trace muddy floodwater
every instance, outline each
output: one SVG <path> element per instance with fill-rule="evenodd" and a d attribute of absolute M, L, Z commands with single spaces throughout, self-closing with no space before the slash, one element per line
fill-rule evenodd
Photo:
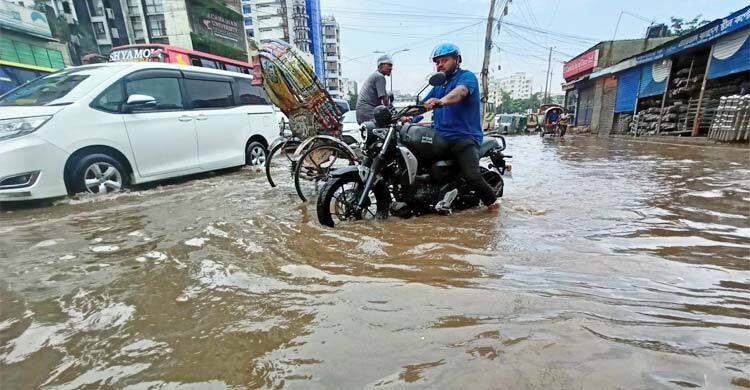
<path fill-rule="evenodd" d="M 474 389 L 571 389 L 750 388 L 750 152 L 746 149 L 675 145 L 578 137 L 562 140 L 524 136 L 507 138 L 514 167 L 499 214 L 477 209 L 452 215 L 344 224 L 334 230 L 317 225 L 314 205 L 299 202 L 290 183 L 270 189 L 263 174 L 248 168 L 165 183 L 122 194 L 62 199 L 46 205 L 0 208 L 0 389 L 84 389 L 97 388 L 156 389 L 290 388 L 301 389 L 417 388 Z"/>

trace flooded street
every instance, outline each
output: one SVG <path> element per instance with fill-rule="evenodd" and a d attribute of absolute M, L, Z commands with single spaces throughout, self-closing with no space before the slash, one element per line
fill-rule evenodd
<path fill-rule="evenodd" d="M 290 388 L 315 389 L 398 388 L 522 388 L 557 389 L 750 388 L 750 153 L 744 149 L 659 144 L 580 137 L 558 140 L 528 136 L 508 138 L 514 177 L 506 183 L 504 202 L 499 215 L 476 209 L 446 217 L 437 216 L 346 224 L 345 228 L 327 229 L 317 223 L 314 204 L 300 204 L 292 187 L 271 189 L 262 173 L 246 169 L 97 198 L 62 199 L 47 207 L 16 207 L 0 210 L 0 389 L 48 388 L 53 389 L 104 388 L 153 389 L 200 388 Z"/>

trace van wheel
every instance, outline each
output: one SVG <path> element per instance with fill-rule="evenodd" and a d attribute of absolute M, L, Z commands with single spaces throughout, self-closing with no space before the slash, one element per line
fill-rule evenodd
<path fill-rule="evenodd" d="M 80 193 L 85 192 L 97 194 L 104 194 L 113 192 L 117 192 L 129 186 L 129 176 L 127 171 L 119 160 L 108 155 L 104 154 L 91 154 L 81 158 L 75 163 L 73 168 L 70 182 L 74 193 Z"/>
<path fill-rule="evenodd" d="M 254 141 L 248 144 L 246 148 L 246 165 L 255 166 L 264 166 L 267 158 L 268 152 L 264 146 L 260 142 Z"/>

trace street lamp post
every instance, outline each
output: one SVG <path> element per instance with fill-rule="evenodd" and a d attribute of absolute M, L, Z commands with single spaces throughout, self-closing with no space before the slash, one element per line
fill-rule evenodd
<path fill-rule="evenodd" d="M 392 59 L 394 55 L 398 53 L 410 51 L 410 49 L 406 48 L 407 49 L 402 49 L 393 52 L 389 55 Z M 391 85 L 390 92 L 391 96 L 393 93 L 393 79 L 392 72 L 390 76 L 391 81 Z M 374 54 L 388 54 L 387 52 L 381 51 L 373 51 Z"/>

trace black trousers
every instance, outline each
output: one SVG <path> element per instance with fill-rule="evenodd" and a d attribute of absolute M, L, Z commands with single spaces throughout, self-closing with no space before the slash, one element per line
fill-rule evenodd
<path fill-rule="evenodd" d="M 479 147 L 472 139 L 450 140 L 443 139 L 449 149 L 451 157 L 455 160 L 459 167 L 460 175 L 467 183 L 470 189 L 475 191 L 485 205 L 489 205 L 495 202 L 497 198 L 494 191 L 483 178 L 480 173 L 479 164 Z"/>

